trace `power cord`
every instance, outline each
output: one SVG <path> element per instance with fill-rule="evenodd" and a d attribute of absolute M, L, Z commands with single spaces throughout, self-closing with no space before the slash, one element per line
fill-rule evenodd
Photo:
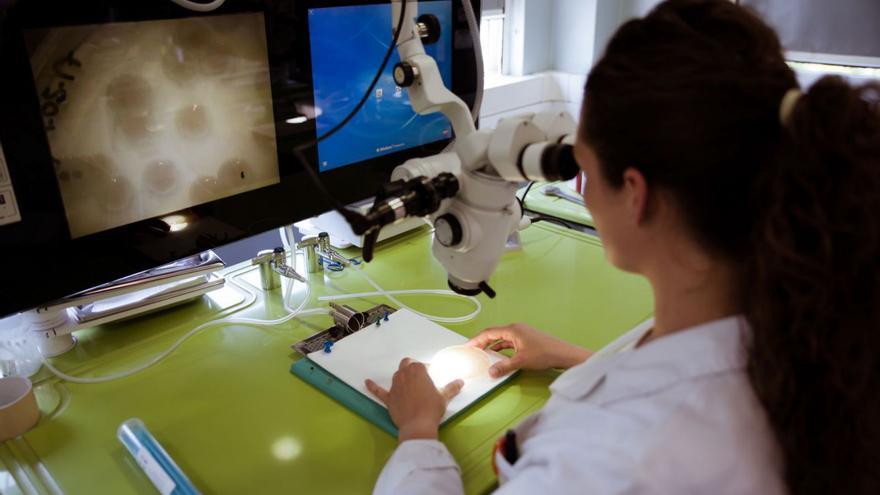
<path fill-rule="evenodd" d="M 554 223 L 565 227 L 571 229 L 576 229 L 576 227 L 570 223 L 558 218 L 549 216 L 541 215 L 535 216 L 530 218 L 531 223 L 534 224 L 540 222 L 545 222 Z"/>
<path fill-rule="evenodd" d="M 397 45 L 407 10 L 406 5 L 408 0 L 402 0 L 401 10 L 392 41 L 370 85 L 354 109 L 338 124 L 324 134 L 309 142 L 296 147 L 293 151 L 298 161 L 320 193 L 329 201 L 335 210 L 339 213 L 352 225 L 360 223 L 364 220 L 362 215 L 349 209 L 332 195 L 324 185 L 317 173 L 309 164 L 304 152 L 333 135 L 350 122 L 372 95 L 375 87 L 382 75 Z M 483 87 L 483 62 L 475 13 L 469 0 L 461 0 L 465 13 L 471 35 L 474 45 L 477 76 L 477 84 L 475 101 L 471 110 L 475 121 L 481 108 Z"/>
<path fill-rule="evenodd" d="M 361 215 L 348 209 L 327 190 L 315 171 L 309 164 L 304 152 L 330 137 L 343 128 L 360 111 L 372 94 L 375 87 L 382 75 L 397 45 L 407 10 L 404 0 L 392 40 L 380 66 L 373 78 L 371 83 L 358 103 L 350 113 L 338 124 L 322 135 L 311 141 L 294 148 L 294 153 L 303 168 L 319 191 L 343 217 L 351 223 L 357 222 Z"/>
<path fill-rule="evenodd" d="M 522 207 L 525 208 L 525 202 L 530 190 L 535 183 L 535 181 L 531 181 L 526 188 L 521 198 L 520 197 L 520 202 Z"/>

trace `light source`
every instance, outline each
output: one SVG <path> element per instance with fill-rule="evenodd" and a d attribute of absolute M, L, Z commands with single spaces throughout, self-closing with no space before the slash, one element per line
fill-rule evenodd
<path fill-rule="evenodd" d="M 456 379 L 464 380 L 488 376 L 488 370 L 491 365 L 489 355 L 481 349 L 466 345 L 457 345 L 442 349 L 435 354 L 429 365 L 429 373 L 436 386 L 441 387 Z"/>

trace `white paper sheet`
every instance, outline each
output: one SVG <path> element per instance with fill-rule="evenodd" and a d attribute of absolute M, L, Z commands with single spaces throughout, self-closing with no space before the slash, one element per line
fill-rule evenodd
<path fill-rule="evenodd" d="M 428 364 L 440 349 L 465 343 L 468 339 L 459 334 L 406 310 L 402 309 L 389 315 L 389 321 L 382 321 L 380 326 L 371 325 L 335 343 L 330 354 L 320 351 L 309 354 L 309 358 L 336 377 L 378 403 L 384 405 L 366 389 L 364 381 L 368 378 L 387 389 L 391 386 L 393 376 L 403 358 L 408 357 Z M 444 416 L 443 421 L 456 414 L 505 381 L 508 376 L 492 379 L 487 374 L 483 377 L 467 379 L 462 390 L 450 403 Z M 505 358 L 502 354 L 489 351 L 490 362 L 494 363 Z"/>

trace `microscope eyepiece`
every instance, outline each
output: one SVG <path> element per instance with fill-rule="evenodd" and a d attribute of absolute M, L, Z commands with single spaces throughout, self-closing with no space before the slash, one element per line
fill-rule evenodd
<path fill-rule="evenodd" d="M 575 177 L 579 171 L 579 167 L 574 157 L 573 150 L 573 146 L 566 144 L 558 144 L 548 146 L 544 149 L 541 159 L 541 166 L 545 179 L 549 181 L 569 180 Z"/>
<path fill-rule="evenodd" d="M 567 144 L 542 142 L 527 146 L 520 155 L 518 167 L 523 177 L 528 180 L 551 181 L 568 180 L 574 178 L 580 170 L 573 153 L 573 146 Z"/>

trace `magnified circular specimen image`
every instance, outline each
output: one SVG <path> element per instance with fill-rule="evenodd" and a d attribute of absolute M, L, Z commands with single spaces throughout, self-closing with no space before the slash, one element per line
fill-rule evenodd
<path fill-rule="evenodd" d="M 429 374 L 436 385 L 443 386 L 456 379 L 468 379 L 488 377 L 488 370 L 491 364 L 489 356 L 484 350 L 466 345 L 458 345 L 442 349 L 436 353 L 429 366 Z"/>
<path fill-rule="evenodd" d="M 118 175 L 111 175 L 103 185 L 102 190 L 98 192 L 98 200 L 102 207 L 107 211 L 116 213 L 125 211 L 130 208 L 134 197 L 134 190 L 130 181 L 125 177 Z"/>
<path fill-rule="evenodd" d="M 109 108 L 115 113 L 120 114 L 141 114 L 148 113 L 151 109 L 153 98 L 153 92 L 151 87 L 145 78 L 139 75 L 131 74 L 123 74 L 112 80 L 107 86 L 106 93 Z"/>
<path fill-rule="evenodd" d="M 217 198 L 219 190 L 217 178 L 212 176 L 203 175 L 197 178 L 190 186 L 190 196 L 192 200 L 200 204 L 211 201 Z"/>
<path fill-rule="evenodd" d="M 228 73 L 232 67 L 233 63 L 233 58 L 230 50 L 220 39 L 216 39 L 214 45 L 211 50 L 207 50 L 201 58 L 199 67 L 202 73 L 210 77 L 217 77 Z"/>
<path fill-rule="evenodd" d="M 246 185 L 253 180 L 254 169 L 249 162 L 239 158 L 233 158 L 223 163 L 218 172 L 218 178 L 220 187 L 226 190 L 236 189 Z"/>
<path fill-rule="evenodd" d="M 151 118 L 148 116 L 131 116 L 117 120 L 118 127 L 125 136 L 127 138 L 131 141 L 139 142 L 146 140 L 150 137 L 151 133 L 150 124 L 151 126 Z"/>
<path fill-rule="evenodd" d="M 190 83 L 198 74 L 215 75 L 225 72 L 228 67 L 228 59 L 227 52 L 222 45 L 218 44 L 216 39 L 218 35 L 210 28 L 210 24 L 202 22 L 189 22 L 179 25 L 168 37 L 168 43 L 163 47 L 162 62 L 162 68 L 168 78 L 180 84 Z"/>
<path fill-rule="evenodd" d="M 177 187 L 179 180 L 179 173 L 177 168 L 173 162 L 166 160 L 156 160 L 149 163 L 145 168 L 143 172 L 143 181 L 147 189 L 154 194 L 162 196 L 167 195 L 174 191 Z"/>
<path fill-rule="evenodd" d="M 140 141 L 149 136 L 153 102 L 153 90 L 147 80 L 141 76 L 132 74 L 124 74 L 116 78 L 109 83 L 106 90 L 107 104 L 110 110 L 115 124 L 129 140 Z"/>
<path fill-rule="evenodd" d="M 177 131 L 184 137 L 191 139 L 202 137 L 209 133 L 210 127 L 210 118 L 208 113 L 203 105 L 195 104 L 190 104 L 178 110 L 175 119 Z"/>
<path fill-rule="evenodd" d="M 182 48 L 173 46 L 164 46 L 161 58 L 161 64 L 164 74 L 171 80 L 179 84 L 186 84 L 192 81 L 197 74 L 198 64 L 197 56 L 196 58 Z"/>

